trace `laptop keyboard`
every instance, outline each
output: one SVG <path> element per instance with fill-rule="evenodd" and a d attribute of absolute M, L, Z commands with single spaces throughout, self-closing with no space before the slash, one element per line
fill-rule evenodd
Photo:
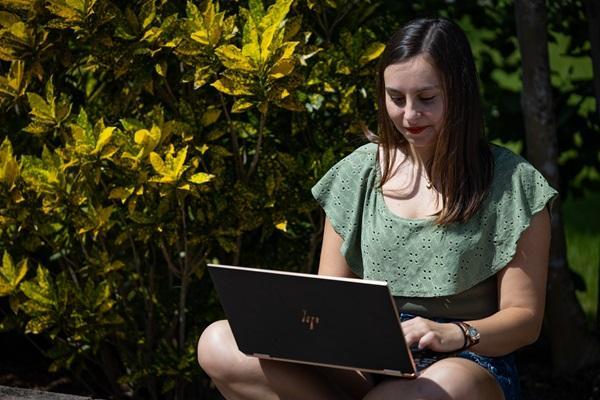
<path fill-rule="evenodd" d="M 448 356 L 447 354 L 434 352 L 430 350 L 426 349 L 419 349 L 416 346 L 411 348 L 411 352 L 414 360 L 417 371 L 420 371 L 430 366 L 437 361 Z"/>
<path fill-rule="evenodd" d="M 437 361 L 439 360 L 435 357 L 423 355 L 424 356 L 418 355 L 414 355 L 415 366 L 416 366 L 417 371 L 420 371 L 428 367 Z"/>

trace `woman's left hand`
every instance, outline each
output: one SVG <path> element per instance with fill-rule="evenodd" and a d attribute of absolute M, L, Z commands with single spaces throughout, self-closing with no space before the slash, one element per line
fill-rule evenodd
<path fill-rule="evenodd" d="M 421 350 L 427 348 L 433 351 L 440 352 L 450 352 L 460 349 L 464 343 L 464 335 L 461 328 L 455 324 L 451 323 L 438 323 L 422 317 L 416 317 L 401 323 L 405 336 L 405 340 L 410 348 L 416 343 Z"/>

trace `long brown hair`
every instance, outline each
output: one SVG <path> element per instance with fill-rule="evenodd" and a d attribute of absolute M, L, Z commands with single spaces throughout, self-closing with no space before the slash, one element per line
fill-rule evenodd
<path fill-rule="evenodd" d="M 401 148 L 409 157 L 408 143 L 394 125 L 386 110 L 384 71 L 388 66 L 406 61 L 418 55 L 425 55 L 438 71 L 441 77 L 444 102 L 444 118 L 441 131 L 437 136 L 433 155 L 425 167 L 430 181 L 436 184 L 436 188 L 442 197 L 442 209 L 435 221 L 441 225 L 466 221 L 476 213 L 484 200 L 492 179 L 493 169 L 493 157 L 486 139 L 478 79 L 473 56 L 466 35 L 456 24 L 446 19 L 414 19 L 392 35 L 380 59 L 377 80 L 378 122 L 378 136 L 365 131 L 368 138 L 383 148 L 383 169 L 380 187 L 391 178 L 395 157 L 394 149 Z"/>

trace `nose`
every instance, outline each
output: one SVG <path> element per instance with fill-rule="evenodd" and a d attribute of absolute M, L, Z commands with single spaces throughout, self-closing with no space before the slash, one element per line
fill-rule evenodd
<path fill-rule="evenodd" d="M 404 117 L 406 121 L 415 121 L 417 120 L 422 116 L 422 112 L 417 108 L 415 106 L 414 102 L 410 101 L 407 101 L 404 111 Z"/>

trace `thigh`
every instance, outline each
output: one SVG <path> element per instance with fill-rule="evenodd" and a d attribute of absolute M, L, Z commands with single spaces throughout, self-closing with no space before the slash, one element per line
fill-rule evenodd
<path fill-rule="evenodd" d="M 355 370 L 349 370 L 336 368 L 320 367 L 315 367 L 317 371 L 326 381 L 335 386 L 341 391 L 353 399 L 363 399 L 366 394 L 373 388 L 375 384 L 371 374 Z"/>
<path fill-rule="evenodd" d="M 203 333 L 198 344 L 198 359 L 201 366 L 225 396 L 232 399 L 242 398 L 249 399 L 254 398 L 263 400 L 279 398 L 286 399 L 362 399 L 373 385 L 369 375 L 356 371 L 314 366 L 296 363 L 261 359 L 240 352 L 227 320 L 214 322 Z"/>
<path fill-rule="evenodd" d="M 398 393 L 403 393 L 403 399 L 411 400 L 424 399 L 451 400 L 477 400 L 481 399 L 492 400 L 503 400 L 504 396 L 496 379 L 485 369 L 472 361 L 454 357 L 441 360 L 421 372 L 417 378 L 412 380 L 400 379 L 388 379 L 378 385 L 369 392 L 365 398 L 369 400 L 398 399 Z"/>

